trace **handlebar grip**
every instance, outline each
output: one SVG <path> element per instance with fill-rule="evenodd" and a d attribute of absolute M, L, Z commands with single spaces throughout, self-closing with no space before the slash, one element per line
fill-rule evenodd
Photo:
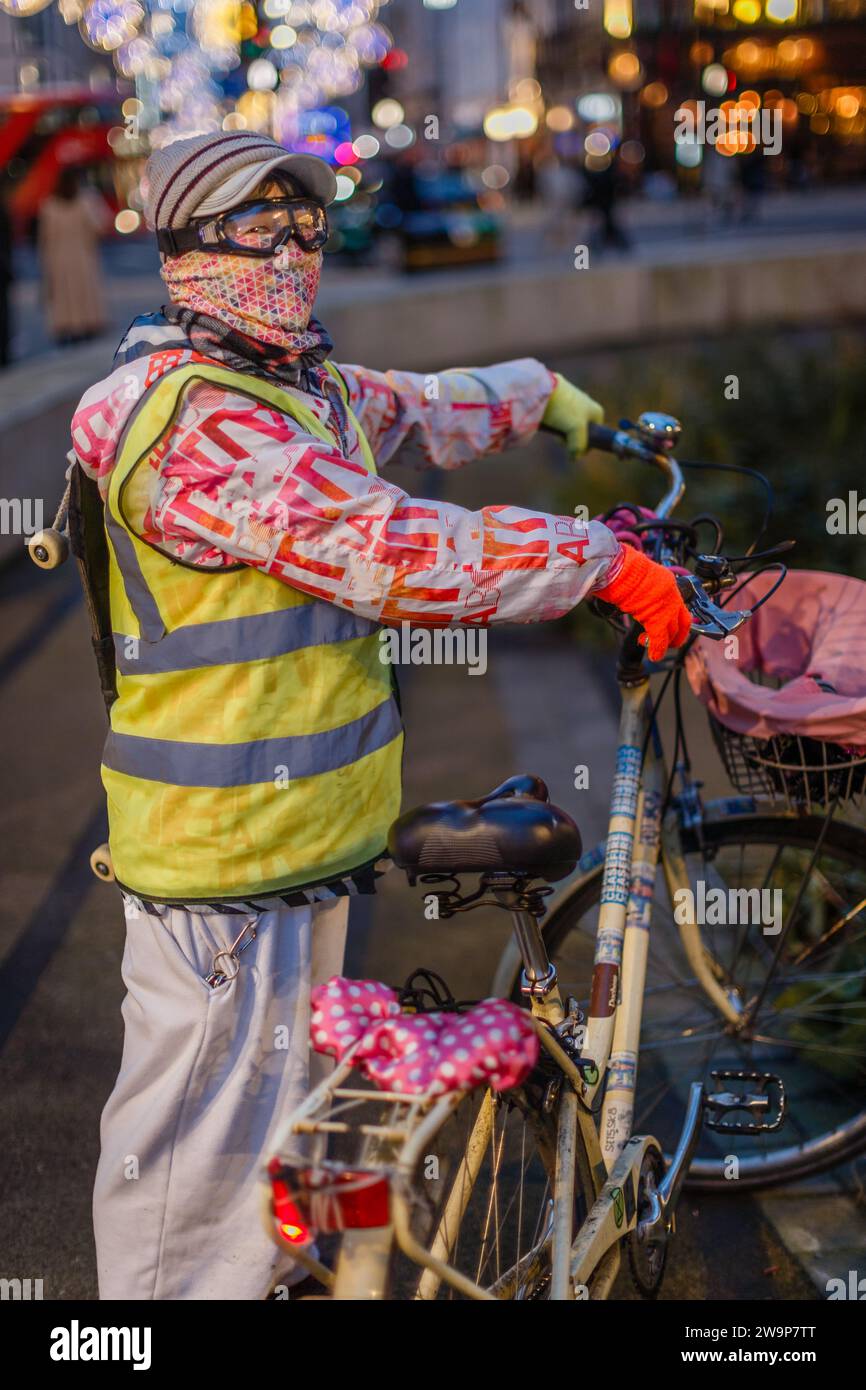
<path fill-rule="evenodd" d="M 588 446 L 609 452 L 617 452 L 617 440 L 618 430 L 609 427 L 591 422 L 588 427 Z"/>

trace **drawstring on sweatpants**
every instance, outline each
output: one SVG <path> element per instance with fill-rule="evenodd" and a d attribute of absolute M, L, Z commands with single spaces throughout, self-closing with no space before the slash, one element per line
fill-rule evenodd
<path fill-rule="evenodd" d="M 213 971 L 206 978 L 206 983 L 213 988 L 218 987 L 237 976 L 239 969 L 238 957 L 256 938 L 258 929 L 257 925 L 258 919 L 253 917 L 245 923 L 229 949 L 217 952 L 213 959 Z M 233 962 L 235 969 L 228 970 L 220 967 L 220 961 Z"/>

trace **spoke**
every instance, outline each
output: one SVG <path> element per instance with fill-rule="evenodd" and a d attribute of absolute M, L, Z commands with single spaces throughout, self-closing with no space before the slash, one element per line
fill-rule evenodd
<path fill-rule="evenodd" d="M 852 920 L 866 909 L 866 898 L 863 898 L 856 906 L 852 908 L 836 921 L 830 929 L 816 942 L 807 947 L 794 959 L 793 964 L 798 965 L 828 942 L 837 932 L 841 930 Z M 856 936 L 847 944 L 852 945 L 865 938 L 863 936 Z"/>
<path fill-rule="evenodd" d="M 488 1246 L 489 1228 L 484 1235 L 481 1254 L 475 1274 L 475 1281 L 480 1284 L 489 1276 L 487 1272 L 492 1258 L 496 1257 L 495 1276 L 491 1282 L 501 1282 L 511 1270 L 518 1267 L 521 1259 L 523 1212 L 523 1198 L 527 1176 L 535 1152 L 527 1153 L 527 1129 L 524 1117 L 521 1133 L 521 1157 L 520 1170 L 515 1187 L 503 1211 L 499 1197 L 499 1170 L 501 1166 L 505 1128 L 503 1124 L 503 1140 L 500 1144 L 497 1157 L 497 1173 L 493 1180 L 497 1191 L 491 1193 L 488 1199 L 488 1228 L 491 1207 L 496 1209 L 495 1238 Z M 519 1205 L 517 1255 L 504 1272 L 501 1267 L 502 1259 L 501 1237 L 515 1204 Z M 540 1211 L 536 1219 L 534 1243 L 537 1243 L 540 1226 L 543 1219 L 549 1188 L 549 1179 L 546 1178 Z"/>
<path fill-rule="evenodd" d="M 791 908 L 776 945 L 772 961 L 765 980 L 753 1006 L 753 1017 L 757 1014 L 780 962 L 785 943 L 790 932 L 809 884 L 813 870 L 817 862 L 838 801 L 838 797 L 827 813 L 811 855 L 808 867 L 800 883 Z"/>
<path fill-rule="evenodd" d="M 764 877 L 761 887 L 761 894 L 768 888 L 779 861 L 784 851 L 785 845 L 777 846 L 769 867 Z M 743 927 L 731 967 L 731 976 L 734 976 L 739 959 L 748 937 L 748 922 Z M 761 937 L 759 941 L 764 950 L 762 954 L 767 954 L 765 941 Z M 742 864 L 742 846 L 741 848 L 741 866 Z M 764 901 L 761 896 L 760 901 Z"/>
<path fill-rule="evenodd" d="M 807 1002 L 809 1007 L 813 1007 L 817 1004 L 825 1002 L 832 990 L 841 986 L 849 987 L 850 979 L 862 978 L 862 972 L 858 972 L 849 976 L 843 975 L 837 975 L 821 977 L 815 977 L 824 987 L 813 994 Z M 796 1016 L 798 1005 L 778 1007 L 778 995 L 775 1001 L 766 1001 L 767 1007 L 762 1016 L 759 1012 L 756 1005 L 753 1016 L 753 1021 L 760 1017 L 766 1018 L 770 1016 L 775 1017 Z M 797 983 L 812 985 L 812 980 L 807 977 Z M 860 999 L 852 1002 L 863 1005 L 864 1001 Z"/>
<path fill-rule="evenodd" d="M 818 1019 L 830 1022 L 835 1022 L 841 1025 L 850 1026 L 852 1019 L 839 1016 L 845 1010 L 849 1010 L 855 1013 L 854 1023 L 858 1013 L 866 1025 L 866 1000 L 859 999 L 851 1002 L 841 1001 L 837 1003 L 830 1002 L 833 1012 L 825 1012 L 808 1004 L 798 1008 L 788 1008 L 777 1011 L 776 1016 L 779 1020 L 796 1019 Z"/>
<path fill-rule="evenodd" d="M 524 1178 L 526 1171 L 526 1122 L 524 1117 L 521 1134 L 521 1180 L 519 1186 L 518 1227 L 516 1262 L 519 1268 L 521 1245 L 522 1247 L 523 1203 Z"/>
<path fill-rule="evenodd" d="M 647 1095 L 641 1095 L 642 1109 L 635 1119 L 634 1128 L 638 1133 L 643 1127 L 645 1122 L 653 1113 L 662 1097 L 670 1091 L 671 1087 L 670 1081 L 665 1075 L 657 1084 L 654 1091 Z"/>
<path fill-rule="evenodd" d="M 663 1026 L 669 1030 L 669 1036 L 677 1035 L 686 1036 L 696 1028 L 706 1025 L 706 1020 L 702 1018 L 695 1019 L 688 1027 L 685 1022 L 693 1015 L 691 1010 L 687 1010 L 674 1019 L 658 1020 L 655 1026 Z M 714 1008 L 710 1006 L 708 1010 L 713 1016 L 713 1021 L 718 1023 L 722 1022 Z M 653 1021 L 647 1026 L 654 1027 Z"/>
<path fill-rule="evenodd" d="M 692 978 L 682 984 L 675 984 L 652 986 L 647 987 L 644 992 L 644 998 L 657 997 L 681 988 L 696 990 L 698 986 L 696 979 Z"/>
<path fill-rule="evenodd" d="M 811 1052 L 818 1052 L 823 1055 L 832 1054 L 837 1056 L 854 1058 L 863 1063 L 864 1059 L 863 1048 L 849 1049 L 822 1042 L 808 1042 L 777 1037 L 767 1034 L 753 1034 L 753 1041 L 766 1043 L 772 1046 L 777 1046 Z"/>
<path fill-rule="evenodd" d="M 721 1028 L 714 1033 L 698 1034 L 688 1037 L 681 1037 L 666 1039 L 659 1039 L 649 1043 L 641 1043 L 641 1052 L 655 1051 L 662 1047 L 670 1047 L 693 1046 L 708 1041 L 719 1040 L 724 1034 L 724 1030 Z"/>

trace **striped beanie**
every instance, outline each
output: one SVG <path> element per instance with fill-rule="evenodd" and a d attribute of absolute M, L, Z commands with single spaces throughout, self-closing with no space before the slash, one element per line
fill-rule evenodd
<path fill-rule="evenodd" d="M 210 133 L 176 140 L 155 151 L 147 161 L 143 177 L 144 211 L 149 227 L 177 229 L 187 226 L 193 218 L 214 216 L 244 201 L 273 170 L 284 169 L 303 193 L 326 205 L 333 200 L 336 190 L 335 174 L 327 163 L 316 156 L 291 153 L 267 135 L 251 131 L 231 131 Z"/>

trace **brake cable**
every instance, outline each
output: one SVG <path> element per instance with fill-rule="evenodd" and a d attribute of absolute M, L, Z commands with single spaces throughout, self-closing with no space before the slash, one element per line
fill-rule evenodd
<path fill-rule="evenodd" d="M 761 574 L 775 570 L 780 571 L 779 578 L 763 597 L 756 601 L 751 607 L 752 615 L 772 597 L 784 580 L 787 574 L 787 568 L 781 561 L 763 566 L 745 579 L 738 585 L 725 594 L 723 600 L 719 602 L 719 607 L 725 607 L 744 587 Z"/>
<path fill-rule="evenodd" d="M 704 461 L 677 459 L 681 468 L 688 468 L 738 473 L 756 479 L 766 491 L 767 497 L 762 524 L 753 542 L 747 551 L 747 556 L 752 555 L 761 539 L 766 533 L 774 511 L 775 495 L 769 479 L 759 471 L 743 465 Z"/>

